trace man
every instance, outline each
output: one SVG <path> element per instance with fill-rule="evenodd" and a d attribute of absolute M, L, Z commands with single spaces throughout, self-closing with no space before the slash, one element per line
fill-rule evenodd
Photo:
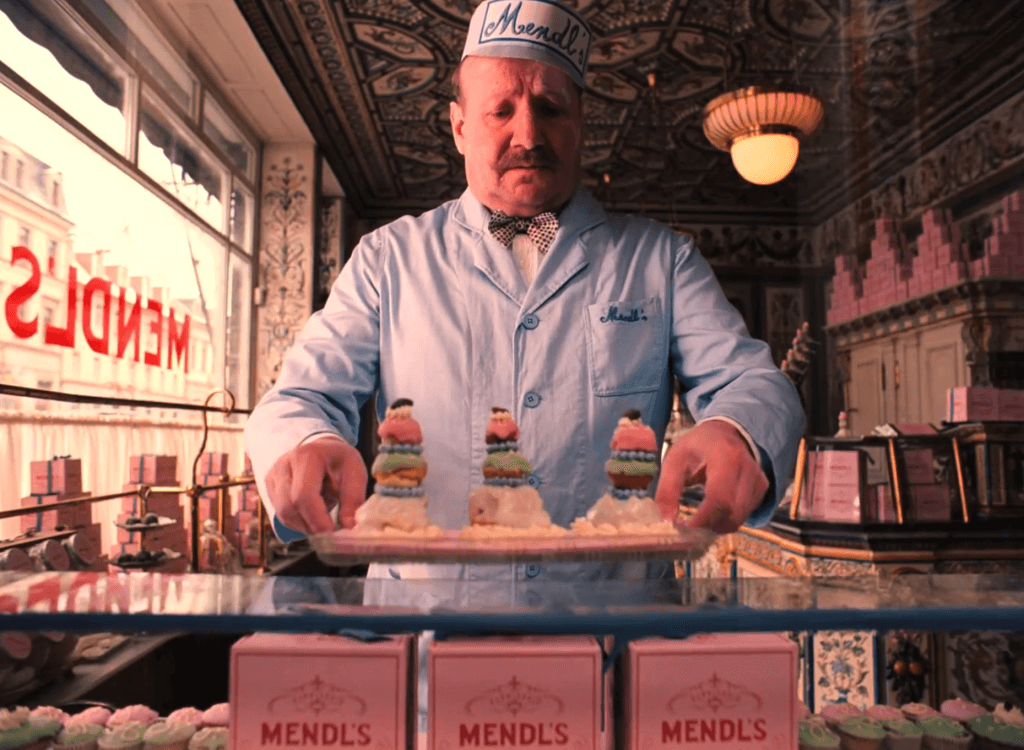
<path fill-rule="evenodd" d="M 492 405 L 509 407 L 522 430 L 521 448 L 533 465 L 536 485 L 555 523 L 566 526 L 594 503 L 608 483 L 602 468 L 617 419 L 626 409 L 638 409 L 661 437 L 670 411 L 672 370 L 682 382 L 690 411 L 701 421 L 664 456 L 656 500 L 666 517 L 675 518 L 684 484 L 704 481 L 705 497 L 691 523 L 725 533 L 747 522 L 766 523 L 791 474 L 804 417 L 794 388 L 772 363 L 765 343 L 751 339 L 690 238 L 649 220 L 606 215 L 580 183 L 583 140 L 582 90 L 590 33 L 584 21 L 567 8 L 538 0 L 487 0 L 474 13 L 449 112 L 455 141 L 465 160 L 468 189 L 463 196 L 417 218 L 402 218 L 362 238 L 323 309 L 308 320 L 275 385 L 254 411 L 246 428 L 248 450 L 277 535 L 286 540 L 336 527 L 327 510 L 339 503 L 339 523 L 349 527 L 364 496 L 366 470 L 355 447 L 360 406 L 376 391 L 378 412 L 397 397 L 411 398 L 423 427 L 430 514 L 441 527 L 458 528 L 467 523 L 469 490 L 481 482 L 485 427 Z M 539 217 L 530 227 L 513 219 Z"/>

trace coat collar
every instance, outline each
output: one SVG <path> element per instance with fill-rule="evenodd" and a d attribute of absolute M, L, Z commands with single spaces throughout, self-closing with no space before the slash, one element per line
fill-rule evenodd
<path fill-rule="evenodd" d="M 532 285 L 528 288 L 509 250 L 500 244 L 486 229 L 491 212 L 467 189 L 459 199 L 451 216 L 454 220 L 475 235 L 471 245 L 474 265 L 491 280 L 493 284 L 520 307 L 524 313 L 537 309 L 552 296 L 573 276 L 589 264 L 589 253 L 583 233 L 607 221 L 607 215 L 588 190 L 580 186 L 559 216 L 559 230 L 539 269 Z"/>

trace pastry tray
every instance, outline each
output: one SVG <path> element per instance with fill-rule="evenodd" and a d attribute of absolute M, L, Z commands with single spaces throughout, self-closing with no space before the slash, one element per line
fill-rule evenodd
<path fill-rule="evenodd" d="M 115 521 L 114 525 L 119 528 L 133 532 L 145 532 L 164 528 L 178 524 L 178 522 L 168 517 L 158 516 L 158 520 L 156 523 L 146 524 L 143 523 L 130 525 Z"/>
<path fill-rule="evenodd" d="M 406 537 L 371 536 L 345 529 L 310 537 L 310 544 L 324 563 L 330 565 L 345 565 L 369 562 L 385 562 L 483 564 L 533 562 L 591 562 L 663 559 L 685 560 L 700 558 L 717 536 L 706 529 L 679 527 L 675 535 L 595 536 L 579 536 L 572 533 L 556 538 L 461 539 L 459 531 L 446 531 L 444 535 L 436 538 L 414 539 Z"/>
<path fill-rule="evenodd" d="M 166 554 L 158 559 L 150 559 L 139 561 L 134 561 L 118 562 L 115 560 L 109 560 L 109 564 L 125 570 L 146 570 L 158 567 L 168 562 L 179 559 L 183 556 L 180 552 L 171 554 Z"/>

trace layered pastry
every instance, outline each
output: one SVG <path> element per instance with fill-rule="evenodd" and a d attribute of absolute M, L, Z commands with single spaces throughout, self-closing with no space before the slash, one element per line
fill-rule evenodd
<path fill-rule="evenodd" d="M 676 533 L 672 523 L 665 520 L 654 501 L 649 495 L 648 489 L 658 471 L 657 456 L 657 441 L 653 430 L 642 421 L 640 412 L 630 409 L 620 418 L 611 442 L 611 455 L 604 466 L 612 487 L 590 508 L 585 517 L 577 518 L 572 525 L 573 532 L 581 536 L 655 535 L 672 535 Z"/>
<path fill-rule="evenodd" d="M 462 530 L 462 537 L 469 539 L 493 539 L 515 537 L 558 537 L 567 535 L 566 530 L 553 524 L 538 491 L 529 483 L 533 465 L 519 450 L 519 429 L 510 412 L 502 407 L 493 407 L 485 432 L 486 456 L 482 464 L 483 484 L 473 489 L 469 499 L 469 525 Z"/>
<path fill-rule="evenodd" d="M 423 440 L 421 426 L 413 416 L 413 402 L 408 399 L 397 399 L 386 411 L 385 418 L 378 427 L 378 435 L 381 441 L 378 454 L 370 469 L 375 481 L 375 492 L 356 510 L 354 531 L 371 535 L 430 537 L 443 536 L 443 531 L 432 523 L 427 513 L 430 500 L 424 492 L 422 482 L 427 474 L 428 466 L 421 454 Z"/>

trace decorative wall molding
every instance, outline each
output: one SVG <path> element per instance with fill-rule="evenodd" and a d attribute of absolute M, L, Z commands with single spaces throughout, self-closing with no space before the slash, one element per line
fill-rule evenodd
<path fill-rule="evenodd" d="M 318 236 L 315 273 L 316 283 L 314 293 L 313 309 L 318 310 L 323 307 L 345 260 L 345 255 L 342 241 L 343 229 L 344 199 L 339 197 L 322 197 L 318 219 Z"/>
<path fill-rule="evenodd" d="M 257 311 L 256 388 L 256 400 L 260 399 L 276 382 L 284 358 L 312 311 L 314 226 L 312 191 L 316 160 L 315 148 L 311 145 L 271 145 L 264 148 L 261 193 L 261 225 L 257 283 L 262 292 L 263 301 Z"/>

